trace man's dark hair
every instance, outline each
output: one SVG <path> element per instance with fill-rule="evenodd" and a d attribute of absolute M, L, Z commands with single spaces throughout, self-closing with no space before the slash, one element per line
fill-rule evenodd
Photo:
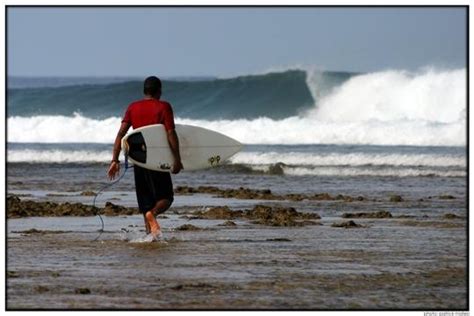
<path fill-rule="evenodd" d="M 147 95 L 154 96 L 160 93 L 161 93 L 161 80 L 155 76 L 151 76 L 147 78 L 146 78 L 144 82 L 144 94 Z"/>

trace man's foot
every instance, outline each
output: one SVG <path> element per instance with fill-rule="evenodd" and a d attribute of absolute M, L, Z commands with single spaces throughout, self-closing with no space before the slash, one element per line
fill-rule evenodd
<path fill-rule="evenodd" d="M 148 211 L 145 215 L 148 225 L 150 229 L 150 234 L 156 239 L 161 237 L 162 235 L 161 231 L 160 226 L 154 215 L 152 211 Z"/>
<path fill-rule="evenodd" d="M 144 214 L 145 229 L 147 235 L 151 233 L 150 225 L 149 224 L 147 219 L 145 215 Z"/>

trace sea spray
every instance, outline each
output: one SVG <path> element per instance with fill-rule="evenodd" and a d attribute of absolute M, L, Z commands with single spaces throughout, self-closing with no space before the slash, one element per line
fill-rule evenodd
<path fill-rule="evenodd" d="M 440 71 L 430 70 L 420 73 L 411 73 L 404 71 L 388 71 L 361 75 L 353 77 L 337 88 L 329 95 L 319 100 L 318 106 L 308 111 L 305 115 L 322 122 L 404 122 L 411 122 L 444 124 L 464 122 L 466 118 L 466 71 L 461 70 Z"/>

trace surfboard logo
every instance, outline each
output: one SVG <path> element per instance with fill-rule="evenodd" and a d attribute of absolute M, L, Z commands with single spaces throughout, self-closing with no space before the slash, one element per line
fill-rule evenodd
<path fill-rule="evenodd" d="M 208 161 L 212 167 L 213 166 L 219 164 L 219 163 L 221 159 L 220 155 L 216 155 L 218 156 L 213 156 L 208 159 Z"/>
<path fill-rule="evenodd" d="M 167 163 L 162 163 L 160 164 L 159 165 L 159 169 L 167 170 L 171 169 L 171 166 Z"/>

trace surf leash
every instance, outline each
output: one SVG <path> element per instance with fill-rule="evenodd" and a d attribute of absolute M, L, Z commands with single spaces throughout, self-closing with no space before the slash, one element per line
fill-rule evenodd
<path fill-rule="evenodd" d="M 126 173 L 128 169 L 133 168 L 133 166 L 129 166 L 128 161 L 128 155 L 125 155 L 125 161 L 124 165 L 125 165 L 124 171 L 120 177 L 116 180 L 103 186 L 96 194 L 93 200 L 93 205 L 92 203 L 93 211 L 96 207 L 96 201 L 98 196 L 106 189 L 114 185 L 120 181 L 124 176 Z M 101 228 L 99 231 L 99 235 L 92 241 L 97 241 L 100 237 L 104 231 L 104 222 L 102 217 L 100 213 L 100 209 L 98 209 L 95 213 L 95 215 L 99 217 L 101 224 Z"/>

